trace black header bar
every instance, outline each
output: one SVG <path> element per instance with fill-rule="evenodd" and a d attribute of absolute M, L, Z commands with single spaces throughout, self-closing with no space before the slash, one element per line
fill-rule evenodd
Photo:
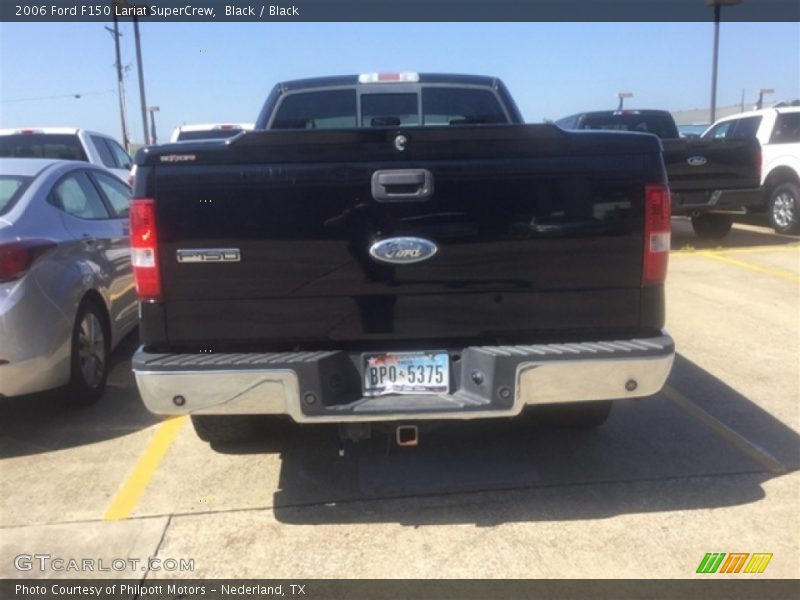
<path fill-rule="evenodd" d="M 136 17 L 143 21 L 158 22 L 475 22 L 705 22 L 713 20 L 714 9 L 708 3 L 721 2 L 721 20 L 739 22 L 800 22 L 800 2 L 796 0 L 744 0 L 732 6 L 727 5 L 733 0 L 221 0 L 1 0 L 0 5 L 0 22 L 105 22 L 117 17 L 124 20 Z"/>

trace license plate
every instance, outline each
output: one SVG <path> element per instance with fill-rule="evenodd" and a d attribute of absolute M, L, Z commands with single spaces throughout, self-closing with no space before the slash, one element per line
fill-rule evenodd
<path fill-rule="evenodd" d="M 445 352 L 399 352 L 395 353 L 364 354 L 364 392 L 366 396 L 375 396 L 389 394 L 445 394 L 449 392 L 449 355 Z"/>

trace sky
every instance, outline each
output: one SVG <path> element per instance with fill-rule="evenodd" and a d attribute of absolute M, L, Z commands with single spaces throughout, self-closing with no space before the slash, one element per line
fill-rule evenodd
<path fill-rule="evenodd" d="M 508 86 L 528 122 L 539 122 L 586 110 L 616 108 L 616 92 L 633 92 L 625 107 L 676 109 L 708 108 L 710 101 L 713 23 L 157 23 L 145 22 L 140 25 L 147 104 L 160 106 L 155 122 L 161 142 L 180 124 L 254 121 L 270 89 L 276 82 L 307 77 L 382 71 L 407 71 L 480 74 L 500 77 Z M 100 23 L 0 23 L 0 127 L 73 126 L 96 130 L 121 138 L 113 39 Z M 800 97 L 800 24 L 796 23 L 721 23 L 717 106 L 739 105 L 744 89 L 745 107 L 753 106 L 759 87 L 776 90 L 767 100 L 792 100 Z M 121 23 L 127 118 L 132 142 L 141 143 L 144 139 L 131 23 Z"/>

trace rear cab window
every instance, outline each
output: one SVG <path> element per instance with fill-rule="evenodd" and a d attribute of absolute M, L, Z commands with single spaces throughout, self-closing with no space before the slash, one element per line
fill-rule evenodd
<path fill-rule="evenodd" d="M 509 118 L 496 94 L 491 90 L 457 86 L 418 86 L 410 91 L 408 85 L 393 92 L 389 84 L 385 88 L 324 90 L 305 91 L 288 94 L 280 101 L 269 129 L 324 129 L 411 126 L 443 126 L 509 123 Z"/>
<path fill-rule="evenodd" d="M 356 92 L 353 88 L 344 90 L 325 90 L 295 93 L 286 96 L 280 104 L 271 125 L 270 129 L 317 129 L 354 128 L 357 124 Z"/>
<path fill-rule="evenodd" d="M 89 161 L 77 134 L 55 134 L 31 133 L 29 134 L 14 134 L 0 136 L 0 157 L 7 158 L 44 158 L 68 160 Z"/>
<path fill-rule="evenodd" d="M 488 90 L 464 88 L 440 87 L 429 87 L 423 89 L 422 95 L 423 113 L 423 125 L 430 125 L 496 124 L 510 122 L 496 95 Z"/>
<path fill-rule="evenodd" d="M 680 136 L 670 116 L 650 113 L 638 113 L 634 111 L 628 113 L 612 113 L 605 115 L 585 115 L 580 121 L 580 129 L 628 131 L 653 134 L 662 139 L 672 139 Z"/>

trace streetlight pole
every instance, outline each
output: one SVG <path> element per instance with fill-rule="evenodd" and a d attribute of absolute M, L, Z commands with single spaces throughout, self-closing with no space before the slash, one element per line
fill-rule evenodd
<path fill-rule="evenodd" d="M 705 0 L 706 5 L 714 7 L 714 39 L 713 46 L 712 69 L 711 95 L 710 118 L 710 123 L 714 123 L 716 119 L 716 103 L 717 81 L 718 59 L 719 34 L 721 6 L 733 6 L 742 2 L 742 0 Z"/>
<path fill-rule="evenodd" d="M 151 106 L 146 109 L 150 114 L 151 130 L 151 134 L 150 143 L 153 145 L 157 144 L 157 138 L 155 122 L 154 113 L 160 110 L 159 106 Z"/>
<path fill-rule="evenodd" d="M 622 110 L 623 108 L 624 99 L 633 97 L 633 93 L 627 92 L 619 92 L 617 93 L 617 97 L 619 100 L 617 110 Z"/>
<path fill-rule="evenodd" d="M 774 93 L 774 89 L 761 88 L 759 91 L 758 99 L 756 107 L 759 110 L 763 108 L 763 98 L 765 94 L 770 94 Z"/>

